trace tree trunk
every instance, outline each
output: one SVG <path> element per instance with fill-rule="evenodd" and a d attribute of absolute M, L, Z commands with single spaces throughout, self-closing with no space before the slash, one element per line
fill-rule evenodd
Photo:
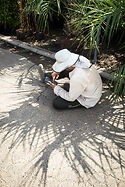
<path fill-rule="evenodd" d="M 6 22 L 6 4 L 5 0 L 4 1 L 4 31 L 6 32 L 7 27 Z"/>
<path fill-rule="evenodd" d="M 19 13 L 20 21 L 20 29 L 24 30 L 24 26 L 23 17 L 23 9 L 22 0 L 18 0 L 19 9 L 20 15 Z"/>

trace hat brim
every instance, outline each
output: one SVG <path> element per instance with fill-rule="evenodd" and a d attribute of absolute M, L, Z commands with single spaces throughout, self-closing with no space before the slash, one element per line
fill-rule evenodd
<path fill-rule="evenodd" d="M 69 67 L 71 67 L 77 60 L 79 56 L 78 54 L 71 53 L 70 58 L 67 60 L 61 63 L 60 64 L 57 60 L 52 67 L 55 72 L 61 72 Z"/>

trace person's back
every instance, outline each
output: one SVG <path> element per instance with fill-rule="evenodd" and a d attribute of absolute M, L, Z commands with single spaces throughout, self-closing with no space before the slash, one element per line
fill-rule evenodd
<path fill-rule="evenodd" d="M 70 74 L 70 78 L 72 82 L 72 79 L 75 80 L 76 88 L 80 86 L 81 83 L 83 90 L 83 91 L 78 99 L 79 102 L 87 108 L 93 107 L 99 100 L 102 94 L 102 83 L 101 78 L 98 72 L 95 68 L 93 65 L 91 68 L 84 69 L 79 68 L 75 68 Z"/>

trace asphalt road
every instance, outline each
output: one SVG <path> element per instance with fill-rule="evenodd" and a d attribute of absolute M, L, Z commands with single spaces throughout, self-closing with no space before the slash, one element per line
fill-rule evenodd
<path fill-rule="evenodd" d="M 52 100 L 54 97 L 53 90 L 42 83 L 41 83 L 37 65 L 30 62 L 24 57 L 16 54 L 10 53 L 8 50 L 0 49 L 0 187 L 37 187 L 41 186 L 52 187 L 125 187 L 125 125 L 124 121 L 125 115 L 125 106 L 123 101 L 119 100 L 118 102 L 112 103 L 107 96 L 106 89 L 103 88 L 103 95 L 98 105 L 90 109 L 81 108 L 72 110 L 58 111 L 52 108 Z"/>

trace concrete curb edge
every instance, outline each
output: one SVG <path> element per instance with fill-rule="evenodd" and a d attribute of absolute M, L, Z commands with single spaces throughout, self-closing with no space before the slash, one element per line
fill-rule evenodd
<path fill-rule="evenodd" d="M 9 36 L 0 35 L 0 40 L 1 40 L 10 44 L 17 46 L 21 48 L 26 49 L 40 55 L 51 58 L 51 59 L 55 59 L 55 53 L 52 52 L 48 50 L 42 49 L 42 48 L 31 45 L 28 45 L 27 43 L 19 41 L 20 40 L 13 39 Z M 98 71 L 101 76 L 101 77 L 105 78 L 109 80 L 112 80 L 111 75 L 109 73 L 105 72 L 98 70 L 100 71 Z"/>

